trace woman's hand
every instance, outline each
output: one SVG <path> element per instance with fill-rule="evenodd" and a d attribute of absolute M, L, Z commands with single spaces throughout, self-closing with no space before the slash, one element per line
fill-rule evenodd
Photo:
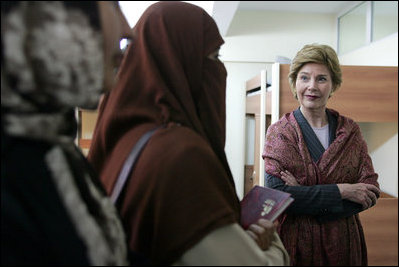
<path fill-rule="evenodd" d="M 299 184 L 294 176 L 287 170 L 279 172 L 281 173 L 281 179 L 287 184 L 285 185 L 294 186 L 299 186 Z"/>
<path fill-rule="evenodd" d="M 342 199 L 347 199 L 354 202 L 361 204 L 363 207 L 363 209 L 367 209 L 375 205 L 378 198 L 380 194 L 380 190 L 375 186 L 370 184 L 360 183 L 354 184 L 337 184 L 341 194 Z"/>
<path fill-rule="evenodd" d="M 271 244 L 274 239 L 274 234 L 276 227 L 270 220 L 263 219 L 259 219 L 255 224 L 251 224 L 246 231 L 249 235 L 252 239 L 253 238 L 262 250 L 268 250 Z"/>

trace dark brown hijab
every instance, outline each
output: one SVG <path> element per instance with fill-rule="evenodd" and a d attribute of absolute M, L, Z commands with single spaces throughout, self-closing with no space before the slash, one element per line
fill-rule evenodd
<path fill-rule="evenodd" d="M 126 192 L 121 203 L 121 212 L 129 240 L 130 249 L 143 254 L 156 264 L 171 264 L 186 251 L 212 230 L 229 223 L 237 222 L 239 217 L 239 204 L 236 194 L 233 179 L 224 153 L 225 135 L 225 89 L 226 71 L 222 62 L 209 59 L 207 56 L 221 46 L 224 42 L 213 19 L 203 9 L 190 4 L 179 2 L 158 2 L 148 8 L 134 28 L 134 39 L 127 51 L 119 73 L 119 82 L 112 92 L 105 97 L 100 109 L 98 121 L 89 155 L 89 159 L 100 174 L 107 192 L 111 192 L 124 161 L 138 139 L 148 130 L 160 125 L 166 125 L 154 134 L 141 155 L 126 186 Z"/>

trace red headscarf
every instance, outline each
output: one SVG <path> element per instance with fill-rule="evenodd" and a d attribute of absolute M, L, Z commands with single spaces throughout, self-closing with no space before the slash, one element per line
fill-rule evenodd
<path fill-rule="evenodd" d="M 213 19 L 202 9 L 190 4 L 179 2 L 158 2 L 147 9 L 134 28 L 134 39 L 128 49 L 120 70 L 118 83 L 111 93 L 105 97 L 100 108 L 98 121 L 89 155 L 89 159 L 100 175 L 108 193 L 111 192 L 120 170 L 127 156 L 138 139 L 148 130 L 162 124 L 167 126 L 155 133 L 141 155 L 127 185 L 127 192 L 122 204 L 121 212 L 128 234 L 130 248 L 149 257 L 153 263 L 172 263 L 188 249 L 212 230 L 223 225 L 239 221 L 239 204 L 231 174 L 224 151 L 225 135 L 225 89 L 226 71 L 222 62 L 206 58 L 224 42 Z"/>

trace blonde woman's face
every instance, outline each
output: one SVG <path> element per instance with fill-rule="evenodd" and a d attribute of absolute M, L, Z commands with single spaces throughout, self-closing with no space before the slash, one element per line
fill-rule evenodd
<path fill-rule="evenodd" d="M 322 110 L 326 108 L 327 102 L 331 93 L 333 88 L 331 75 L 328 69 L 325 65 L 316 63 L 307 63 L 299 70 L 296 81 L 296 93 L 302 109 L 315 110 Z"/>

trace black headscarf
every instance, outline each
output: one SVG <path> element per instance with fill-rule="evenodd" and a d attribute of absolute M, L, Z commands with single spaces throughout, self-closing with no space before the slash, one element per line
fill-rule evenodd
<path fill-rule="evenodd" d="M 86 161 L 74 143 L 76 131 L 75 107 L 90 109 L 96 108 L 102 93 L 104 76 L 103 41 L 99 17 L 98 2 L 73 1 L 69 2 L 51 1 L 6 2 L 1 1 L 1 46 L 2 50 L 1 71 L 2 146 L 2 163 L 7 154 L 7 140 L 29 140 L 50 146 L 43 159 L 60 198 L 78 234 L 86 246 L 88 259 L 93 265 L 117 265 L 126 264 L 126 246 L 122 226 L 114 206 L 106 196 L 97 179 L 89 169 Z M 9 178 L 2 173 L 2 181 Z"/>

